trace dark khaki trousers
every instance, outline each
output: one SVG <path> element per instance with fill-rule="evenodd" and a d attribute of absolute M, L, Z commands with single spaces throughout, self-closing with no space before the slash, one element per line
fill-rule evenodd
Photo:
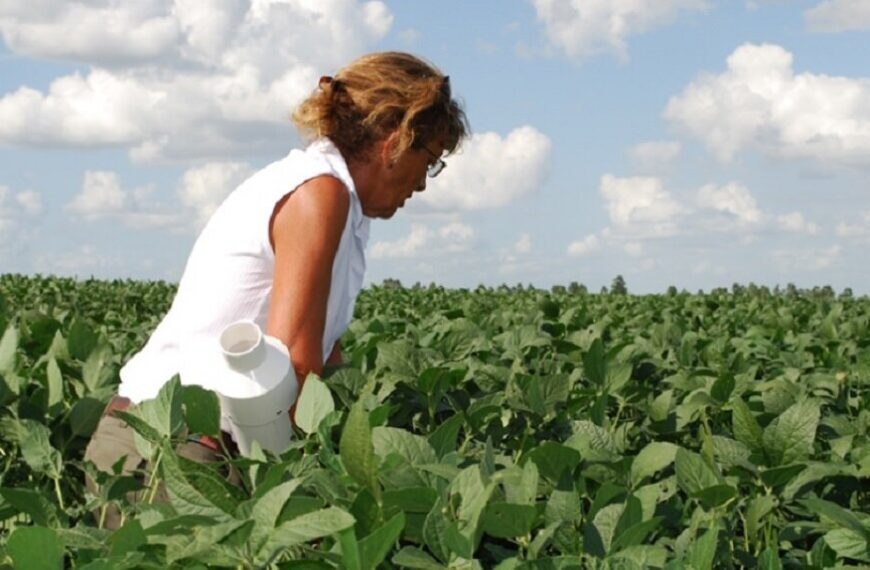
<path fill-rule="evenodd" d="M 112 474 L 112 466 L 126 455 L 121 474 L 128 475 L 139 469 L 150 471 L 149 462 L 138 453 L 134 441 L 134 431 L 121 420 L 110 414 L 102 417 L 86 449 L 84 458 L 91 461 L 101 471 Z M 180 443 L 176 448 L 178 455 L 200 463 L 207 464 L 223 460 L 223 454 L 215 451 L 209 447 L 193 441 Z M 123 522 L 122 514 L 116 505 L 110 504 L 105 507 L 105 513 L 101 508 L 93 513 L 98 522 L 102 520 L 102 528 L 117 529 Z M 162 480 L 157 488 L 152 502 L 169 503 L 169 497 Z M 133 503 L 146 499 L 147 490 L 128 493 L 127 499 Z M 89 491 L 95 494 L 99 492 L 96 482 L 87 476 L 85 485 Z M 232 469 L 226 478 L 233 484 L 239 485 L 239 473 Z"/>

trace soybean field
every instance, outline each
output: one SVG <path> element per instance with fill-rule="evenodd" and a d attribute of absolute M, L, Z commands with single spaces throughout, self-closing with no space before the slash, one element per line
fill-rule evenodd
<path fill-rule="evenodd" d="M 172 302 L 175 286 L 162 282 L 77 280 L 53 277 L 1 275 L 0 296 L 0 566 L 22 568 L 419 568 L 576 569 L 836 568 L 870 564 L 870 299 L 823 290 L 774 292 L 757 287 L 692 294 L 673 290 L 663 295 L 591 294 L 580 288 L 481 287 L 469 290 L 424 286 L 375 286 L 362 291 L 352 324 L 342 340 L 346 364 L 309 378 L 299 401 L 294 444 L 278 457 L 260 451 L 213 465 L 196 464 L 176 454 L 175 445 L 193 433 L 219 435 L 219 405 L 214 393 L 171 380 L 157 398 L 131 409 L 125 420 L 137 432 L 137 445 L 155 468 L 130 475 L 98 472 L 82 454 L 117 384 L 119 367 L 143 345 Z M 110 505 L 124 514 L 117 530 L 103 529 L 103 515 Z M 152 500 L 157 485 L 165 485 L 170 503 Z M 85 488 L 88 473 L 101 484 L 98 495 Z M 237 486 L 223 476 L 230 468 L 241 476 Z"/>

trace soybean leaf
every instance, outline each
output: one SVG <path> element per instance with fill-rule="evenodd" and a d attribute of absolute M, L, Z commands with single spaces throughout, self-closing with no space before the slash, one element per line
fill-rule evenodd
<path fill-rule="evenodd" d="M 459 431 L 463 424 L 464 420 L 461 414 L 455 414 L 443 422 L 429 435 L 428 440 L 430 444 L 435 451 L 439 459 L 448 453 L 456 450 Z"/>
<path fill-rule="evenodd" d="M 188 385 L 181 388 L 181 401 L 183 406 L 185 421 L 191 433 L 220 437 L 220 405 L 218 397 L 214 392 L 195 385 Z"/>
<path fill-rule="evenodd" d="M 377 459 L 372 441 L 372 434 L 368 416 L 361 400 L 352 406 L 341 435 L 339 446 L 342 463 L 350 476 L 359 484 L 365 488 L 369 489 L 376 498 L 380 498 L 380 490 L 377 480 Z"/>
<path fill-rule="evenodd" d="M 678 448 L 676 445 L 666 442 L 656 442 L 655 441 L 646 445 L 637 455 L 632 463 L 630 475 L 631 482 L 633 487 L 637 486 L 643 479 L 656 473 L 674 462 Z"/>
<path fill-rule="evenodd" d="M 810 498 L 799 501 L 802 505 L 817 515 L 826 517 L 840 526 L 860 535 L 866 542 L 870 543 L 870 532 L 855 514 L 848 510 L 843 508 L 832 502 L 816 498 Z"/>
<path fill-rule="evenodd" d="M 526 535 L 530 533 L 537 519 L 537 509 L 532 505 L 523 505 L 507 503 L 492 503 L 486 507 L 482 520 L 483 531 L 488 535 L 498 538 L 512 538 Z"/>
<path fill-rule="evenodd" d="M 813 444 L 820 417 L 819 405 L 810 399 L 791 406 L 765 428 L 763 435 L 763 441 L 764 449 L 775 465 L 785 465 L 797 462 L 810 456 L 813 450 Z"/>
<path fill-rule="evenodd" d="M 72 357 L 81 361 L 86 361 L 97 345 L 98 341 L 98 336 L 89 326 L 77 318 L 72 324 L 68 333 L 67 342 L 69 353 Z"/>
<path fill-rule="evenodd" d="M 593 342 L 583 357 L 584 369 L 586 375 L 593 384 L 600 386 L 604 385 L 606 378 L 606 357 L 603 345 L 599 337 L 593 341 Z"/>
<path fill-rule="evenodd" d="M 699 538 L 694 543 L 689 554 L 688 561 L 694 570 L 712 570 L 718 542 L 718 524 L 713 522 L 713 525 Z"/>
<path fill-rule="evenodd" d="M 13 324 L 9 324 L 0 340 L 0 375 L 12 374 L 16 366 L 16 357 L 19 341 L 19 334 L 17 326 Z"/>
<path fill-rule="evenodd" d="M 54 479 L 61 478 L 62 459 L 59 451 L 52 446 L 49 440 L 51 433 L 46 426 L 34 420 L 18 420 L 23 430 L 22 437 L 19 443 L 22 455 L 25 461 L 34 471 L 45 474 Z"/>
<path fill-rule="evenodd" d="M 141 402 L 138 406 L 140 417 L 143 419 L 163 437 L 170 437 L 178 433 L 183 427 L 182 401 L 180 380 L 176 376 L 162 386 L 156 398 Z"/>
<path fill-rule="evenodd" d="M 763 433 L 761 428 L 748 406 L 739 397 L 731 400 L 732 412 L 732 428 L 735 439 L 745 444 L 751 449 L 755 451 L 760 451 L 764 448 L 763 439 Z"/>
<path fill-rule="evenodd" d="M 545 477 L 557 482 L 564 471 L 571 471 L 581 462 L 581 454 L 576 450 L 561 444 L 550 441 L 546 441 L 536 447 L 526 454 L 526 458 L 531 461 L 537 466 L 540 473 Z"/>
<path fill-rule="evenodd" d="M 401 567 L 422 570 L 445 570 L 446 568 L 426 553 L 418 548 L 409 546 L 405 546 L 392 557 L 391 561 L 395 564 Z"/>
<path fill-rule="evenodd" d="M 302 515 L 282 524 L 274 529 L 266 543 L 261 550 L 261 554 L 270 553 L 266 559 L 270 559 L 281 549 L 335 534 L 352 527 L 354 523 L 353 517 L 345 511 L 335 506 L 318 511 Z"/>
<path fill-rule="evenodd" d="M 362 568 L 367 569 L 375 569 L 379 567 L 400 536 L 405 526 L 405 517 L 403 513 L 399 512 L 377 529 L 363 539 L 359 541 L 359 550 Z"/>
<path fill-rule="evenodd" d="M 38 526 L 29 527 L 23 526 L 15 529 L 10 536 L 6 545 L 6 549 L 16 568 L 25 568 L 29 570 L 56 570 L 63 567 L 64 551 L 62 543 L 55 530 Z"/>
<path fill-rule="evenodd" d="M 308 434 L 316 432 L 321 421 L 335 409 L 334 399 L 327 385 L 317 375 L 312 373 L 305 380 L 302 391 L 297 401 L 295 418 L 297 426 Z"/>
<path fill-rule="evenodd" d="M 700 455 L 690 452 L 680 447 L 675 454 L 675 467 L 678 485 L 688 494 L 692 495 L 707 488 L 720 484 L 719 480 L 715 473 L 707 463 L 702 459 Z"/>

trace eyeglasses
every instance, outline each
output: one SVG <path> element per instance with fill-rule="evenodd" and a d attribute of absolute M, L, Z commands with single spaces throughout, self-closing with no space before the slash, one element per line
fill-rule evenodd
<path fill-rule="evenodd" d="M 429 164 L 427 168 L 427 174 L 429 178 L 435 178 L 446 167 L 446 163 L 437 155 L 430 150 L 425 146 L 421 146 L 435 161 Z"/>

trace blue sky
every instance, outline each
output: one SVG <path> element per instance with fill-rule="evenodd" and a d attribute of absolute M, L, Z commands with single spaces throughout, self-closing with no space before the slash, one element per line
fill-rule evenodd
<path fill-rule="evenodd" d="M 407 284 L 433 281 L 453 286 L 523 282 L 543 287 L 577 281 L 597 290 L 621 273 L 633 292 L 660 292 L 671 284 L 694 291 L 739 283 L 826 285 L 869 294 L 870 195 L 870 0 L 747 1 L 679 0 L 562 0 L 402 2 L 231 0 L 163 0 L 84 2 L 7 0 L 0 9 L 0 272 L 178 280 L 194 239 L 211 212 L 240 181 L 300 143 L 286 116 L 322 76 L 366 52 L 400 48 L 426 57 L 450 75 L 454 92 L 463 99 L 474 134 L 440 177 L 392 220 L 372 223 L 367 282 L 395 277 Z"/>

